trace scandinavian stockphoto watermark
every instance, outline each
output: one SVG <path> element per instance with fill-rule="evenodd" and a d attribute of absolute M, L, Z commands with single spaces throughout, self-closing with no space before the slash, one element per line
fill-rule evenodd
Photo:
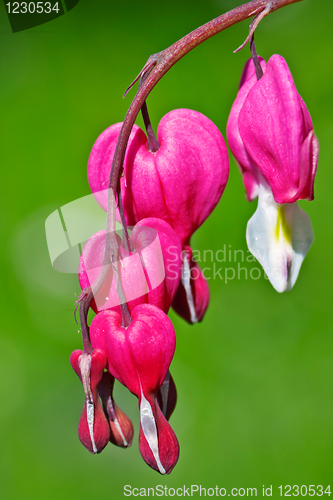
<path fill-rule="evenodd" d="M 266 280 L 268 278 L 260 266 L 253 266 L 258 263 L 255 257 L 251 254 L 249 250 L 238 249 L 234 249 L 231 244 L 224 243 L 221 249 L 214 250 L 210 249 L 198 250 L 193 250 L 191 259 L 199 264 L 203 275 L 206 280 L 219 280 L 226 284 L 230 281 L 237 280 L 257 280 L 264 276 Z M 168 251 L 171 261 L 177 261 L 176 247 L 169 246 Z M 191 279 L 195 280 L 199 278 L 200 274 L 198 269 L 194 267 L 191 272 Z M 168 269 L 176 278 L 176 271 L 175 264 L 171 263 Z M 184 255 L 187 250 L 183 250 Z"/>
<path fill-rule="evenodd" d="M 76 274 L 83 257 L 83 248 L 89 239 L 90 245 L 95 241 L 98 246 L 102 233 L 105 242 L 106 212 L 96 203 L 96 193 L 73 201 L 61 207 L 50 214 L 45 223 L 46 236 L 49 254 L 53 268 L 59 272 Z M 226 285 L 233 280 L 257 280 L 264 276 L 266 278 L 264 271 L 250 252 L 242 249 L 236 249 L 230 244 L 225 243 L 220 249 L 193 250 L 192 258 L 200 265 L 205 280 L 218 280 Z M 140 230 L 145 233 L 145 237 L 140 239 L 145 242 L 119 262 L 123 268 L 140 258 L 142 263 L 141 281 L 142 285 L 130 290 L 131 296 L 128 300 L 138 298 L 143 294 L 147 293 L 147 289 L 152 290 L 159 286 L 164 279 L 167 271 L 168 279 L 178 279 L 177 262 L 177 246 L 170 246 L 165 249 L 168 258 L 166 270 L 164 266 L 163 254 L 157 231 L 153 228 L 143 226 Z M 94 282 L 102 265 L 100 262 L 85 260 L 84 265 L 90 285 Z M 158 264 L 154 268 L 154 273 L 149 274 L 149 267 L 144 265 L 145 252 L 149 252 Z M 116 239 L 119 245 L 122 245 L 122 225 L 117 221 L 116 226 Z M 200 276 L 197 267 L 192 267 L 190 279 L 195 280 Z M 130 233 L 132 228 L 128 228 Z"/>

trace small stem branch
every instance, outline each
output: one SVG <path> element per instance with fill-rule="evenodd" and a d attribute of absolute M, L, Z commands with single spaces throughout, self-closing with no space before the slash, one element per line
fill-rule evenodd
<path fill-rule="evenodd" d="M 108 196 L 106 239 L 106 244 L 103 262 L 98 275 L 92 286 L 82 291 L 79 301 L 80 305 L 80 321 L 84 352 L 91 353 L 89 334 L 89 328 L 87 322 L 87 318 L 90 305 L 92 301 L 102 286 L 108 274 L 110 267 L 113 261 L 113 274 L 115 275 L 116 285 L 123 321 L 124 327 L 131 323 L 131 319 L 118 270 L 119 258 L 118 244 L 115 231 L 116 221 L 116 200 L 114 194 L 109 191 Z"/>
<path fill-rule="evenodd" d="M 153 153 L 158 151 L 160 145 L 154 132 L 151 123 L 148 111 L 146 100 L 142 104 L 141 111 L 144 123 L 146 130 L 148 142 L 148 147 L 149 151 Z M 138 89 L 140 89 L 145 80 L 152 68 L 151 66 L 150 68 L 148 63 L 143 69 L 141 73 L 141 76 Z M 146 72 L 145 68 L 148 64 L 149 69 Z"/>
<path fill-rule="evenodd" d="M 258 56 L 256 50 L 254 39 L 254 34 L 251 35 L 249 42 L 250 47 L 251 55 L 254 65 L 256 73 L 257 80 L 258 80 L 263 77 L 263 71 L 259 61 Z"/>
<path fill-rule="evenodd" d="M 89 334 L 89 328 L 87 324 L 87 317 L 89 309 L 90 304 L 93 298 L 93 294 L 91 291 L 85 296 L 84 296 L 80 302 L 79 311 L 81 330 L 83 345 L 83 354 L 91 354 L 92 350 L 91 349 Z"/>
<path fill-rule="evenodd" d="M 160 146 L 159 142 L 154 133 L 151 123 L 149 115 L 147 105 L 145 100 L 143 104 L 142 103 L 141 111 L 147 134 L 149 151 L 153 153 L 159 150 Z"/>
<path fill-rule="evenodd" d="M 118 198 L 118 205 L 121 222 L 123 231 L 123 237 L 124 247 L 127 252 L 131 252 L 132 251 L 132 247 L 125 218 L 124 210 L 122 200 L 120 183 L 118 183 L 118 194 L 117 192 Z"/>
<path fill-rule="evenodd" d="M 116 203 L 114 193 L 116 192 L 116 188 L 110 187 L 108 195 L 107 222 L 105 255 L 110 254 L 112 255 L 113 268 L 117 291 L 123 319 L 123 325 L 126 326 L 130 323 L 130 315 L 122 285 L 118 267 L 119 263 L 119 253 L 118 242 L 117 242 L 115 229 L 116 223 Z"/>

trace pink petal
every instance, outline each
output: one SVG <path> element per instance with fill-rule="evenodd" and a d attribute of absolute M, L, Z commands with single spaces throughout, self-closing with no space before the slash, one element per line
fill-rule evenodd
<path fill-rule="evenodd" d="M 239 91 L 231 109 L 227 125 L 227 138 L 228 144 L 232 152 L 241 171 L 246 192 L 247 199 L 250 201 L 254 200 L 258 196 L 259 184 L 259 179 L 257 167 L 249 155 L 244 146 L 243 141 L 240 135 L 238 121 L 240 112 L 243 106 L 245 100 L 250 90 L 257 81 L 254 65 L 252 59 L 249 59 L 245 65 L 241 78 Z M 266 62 L 259 56 L 260 63 L 264 72 L 266 69 Z"/>
<path fill-rule="evenodd" d="M 134 249 L 134 253 L 127 253 L 119 239 L 119 248 L 122 259 L 120 265 L 118 266 L 126 300 L 130 311 L 140 303 L 151 303 L 168 312 L 177 290 L 180 279 L 181 267 L 181 248 L 179 239 L 174 230 L 164 221 L 154 218 L 150 218 L 140 221 L 134 228 L 131 235 L 131 239 Z M 84 247 L 80 260 L 79 279 L 82 289 L 92 285 L 98 276 L 104 258 L 105 246 L 105 231 L 101 231 L 90 238 Z M 113 308 L 120 312 L 119 303 L 115 280 L 112 280 L 114 270 L 111 266 L 107 277 L 102 287 L 96 295 L 91 307 L 96 311 Z"/>

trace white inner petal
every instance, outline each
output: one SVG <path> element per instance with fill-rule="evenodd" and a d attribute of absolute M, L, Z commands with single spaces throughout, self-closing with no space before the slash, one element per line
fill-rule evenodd
<path fill-rule="evenodd" d="M 198 322 L 195 309 L 194 301 L 191 288 L 191 272 L 189 263 L 186 254 L 183 259 L 181 281 L 185 289 L 188 306 L 189 307 L 191 323 L 195 323 Z"/>
<path fill-rule="evenodd" d="M 92 444 L 93 452 L 96 453 L 98 452 L 94 439 L 94 435 L 93 431 L 94 425 L 94 404 L 90 402 L 87 399 L 86 404 L 87 420 L 88 424 L 89 432 Z"/>
<path fill-rule="evenodd" d="M 128 443 L 123 433 L 119 422 L 116 416 L 114 419 L 114 421 L 115 425 L 123 441 L 125 447 L 129 446 L 128 445 Z"/>
<path fill-rule="evenodd" d="M 263 267 L 273 287 L 280 293 L 291 289 L 296 281 L 302 263 L 314 239 L 311 223 L 308 215 L 300 209 L 297 202 L 290 204 L 284 204 L 280 205 L 276 203 L 269 185 L 262 179 L 259 190 L 258 208 L 248 223 L 246 234 L 248 248 L 257 259 Z"/>
<path fill-rule="evenodd" d="M 144 396 L 141 391 L 140 415 L 140 419 L 143 432 L 155 459 L 159 470 L 161 474 L 165 474 L 166 472 L 160 460 L 158 446 L 158 440 L 156 424 L 151 406 Z"/>
<path fill-rule="evenodd" d="M 90 377 L 91 365 L 91 356 L 88 354 L 82 354 L 79 358 L 78 362 L 81 373 L 83 386 L 84 388 L 86 399 L 86 404 L 87 420 L 93 451 L 95 453 L 97 453 L 97 448 L 94 439 L 93 429 L 94 427 L 94 404 L 93 397 L 91 389 Z"/>

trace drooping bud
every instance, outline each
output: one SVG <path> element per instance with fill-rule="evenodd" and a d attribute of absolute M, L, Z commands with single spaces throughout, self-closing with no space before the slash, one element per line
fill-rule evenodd
<path fill-rule="evenodd" d="M 120 238 L 118 237 L 120 262 L 118 268 L 119 276 L 121 280 L 125 296 L 130 312 L 137 304 L 148 303 L 155 305 L 164 311 L 168 312 L 179 285 L 181 274 L 181 248 L 179 238 L 169 224 L 159 219 L 150 218 L 140 221 L 133 229 L 130 237 L 133 251 L 129 252 L 125 250 Z M 99 274 L 104 258 L 106 239 L 106 231 L 101 231 L 90 238 L 84 247 L 80 260 L 79 273 L 79 279 L 82 289 L 92 285 Z M 111 308 L 120 311 L 118 294 L 115 280 L 112 280 L 113 270 L 111 266 L 107 277 L 102 287 L 95 295 L 92 307 L 95 312 Z"/>
<path fill-rule="evenodd" d="M 175 334 L 171 321 L 163 311 L 152 305 L 144 304 L 135 307 L 131 312 L 132 322 L 127 328 L 123 327 L 121 315 L 114 311 L 107 310 L 101 312 L 93 319 L 90 329 L 91 342 L 94 348 L 99 348 L 106 352 L 108 360 L 108 371 L 139 398 L 140 413 L 140 449 L 143 457 L 150 466 L 162 474 L 169 473 L 176 464 L 179 454 L 179 446 L 176 436 L 165 418 L 157 402 L 157 394 L 165 379 L 174 353 L 175 345 Z M 151 451 L 146 453 L 148 447 Z"/>
<path fill-rule="evenodd" d="M 280 292 L 291 289 L 297 278 L 301 264 L 313 241 L 313 233 L 309 217 L 298 207 L 297 200 L 302 199 L 312 200 L 314 179 L 317 165 L 319 146 L 307 108 L 297 91 L 287 64 L 281 56 L 273 55 L 266 65 L 260 60 L 264 75 L 257 81 L 252 61 L 248 62 L 244 71 L 239 92 L 231 111 L 227 127 L 227 136 L 230 147 L 242 171 L 248 199 L 252 200 L 259 195 L 258 208 L 247 227 L 247 241 L 249 249 L 262 265 L 274 288 Z"/>
<path fill-rule="evenodd" d="M 109 422 L 111 432 L 110 435 L 110 441 L 117 446 L 123 447 L 125 448 L 131 446 L 134 432 L 134 429 L 131 421 L 127 416 L 116 404 L 113 398 L 114 377 L 108 372 L 104 372 L 103 375 L 102 380 L 99 386 L 99 391 L 103 404 L 104 412 Z"/>
<path fill-rule="evenodd" d="M 103 351 L 96 349 L 90 354 L 83 353 L 80 349 L 72 352 L 70 359 L 72 367 L 80 379 L 83 385 L 85 393 L 85 402 L 79 423 L 78 432 L 81 443 L 93 454 L 101 452 L 107 444 L 110 438 L 110 430 L 108 422 L 104 414 L 99 398 L 98 391 L 98 387 L 102 379 L 102 376 L 107 363 L 107 358 Z"/>
<path fill-rule="evenodd" d="M 208 307 L 210 297 L 208 284 L 202 273 L 200 268 L 194 258 L 192 250 L 188 245 L 182 250 L 182 256 L 183 264 L 182 269 L 181 282 L 179 286 L 175 297 L 172 306 L 175 311 L 189 323 L 193 324 L 201 321 Z"/>
<path fill-rule="evenodd" d="M 153 397 L 146 397 L 142 394 L 139 402 L 140 406 L 140 423 L 139 446 L 140 453 L 147 464 L 156 471 L 162 474 L 170 474 L 178 460 L 179 454 L 179 444 L 175 434 L 172 428 L 164 416 L 157 402 L 157 399 Z"/>

